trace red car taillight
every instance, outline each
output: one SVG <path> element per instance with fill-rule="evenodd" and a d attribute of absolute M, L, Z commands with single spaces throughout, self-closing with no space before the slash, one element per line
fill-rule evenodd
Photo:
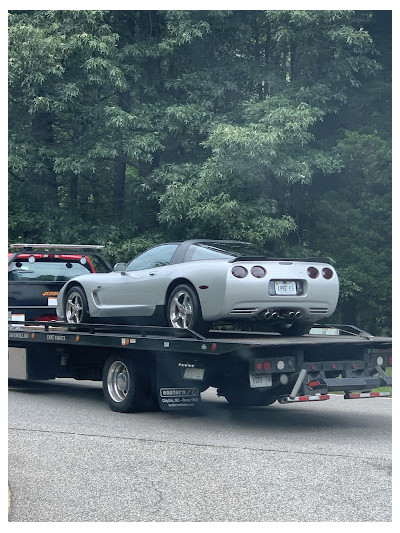
<path fill-rule="evenodd" d="M 317 268 L 313 267 L 309 267 L 307 270 L 307 273 L 310 278 L 314 279 L 318 278 L 319 274 L 319 272 Z"/>
<path fill-rule="evenodd" d="M 331 268 L 323 268 L 322 271 L 322 276 L 326 279 L 331 279 L 333 277 L 334 273 Z"/>
<path fill-rule="evenodd" d="M 263 278 L 266 274 L 267 273 L 265 268 L 261 266 L 253 266 L 251 269 L 251 273 L 254 277 L 259 278 Z"/>
<path fill-rule="evenodd" d="M 232 275 L 237 278 L 243 278 L 247 276 L 248 274 L 248 273 L 247 269 L 241 266 L 236 266 L 232 268 Z"/>

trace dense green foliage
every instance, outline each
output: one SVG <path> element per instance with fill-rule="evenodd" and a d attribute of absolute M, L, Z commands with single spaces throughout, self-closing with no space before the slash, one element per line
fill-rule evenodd
<path fill-rule="evenodd" d="M 109 258 L 125 260 L 153 243 L 188 237 L 236 238 L 259 243 L 276 254 L 321 254 L 334 260 L 341 280 L 341 299 L 335 319 L 356 324 L 375 333 L 389 333 L 391 325 L 391 123 L 391 12 L 381 11 L 10 11 L 9 21 L 9 241 L 91 243 L 107 244 Z"/>

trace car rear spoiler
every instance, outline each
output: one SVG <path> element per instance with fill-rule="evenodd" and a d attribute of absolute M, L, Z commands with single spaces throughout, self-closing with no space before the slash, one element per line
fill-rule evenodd
<path fill-rule="evenodd" d="M 329 264 L 332 262 L 325 258 L 312 257 L 300 258 L 280 258 L 261 256 L 237 256 L 229 261 L 230 263 L 250 261 L 254 262 L 255 261 L 269 261 L 292 262 L 302 262 L 323 263 Z"/>

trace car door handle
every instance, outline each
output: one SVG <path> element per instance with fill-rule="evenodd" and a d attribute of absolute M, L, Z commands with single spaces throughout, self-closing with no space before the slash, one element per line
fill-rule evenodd
<path fill-rule="evenodd" d="M 157 273 L 155 272 L 150 272 L 149 275 L 153 277 L 156 276 Z"/>

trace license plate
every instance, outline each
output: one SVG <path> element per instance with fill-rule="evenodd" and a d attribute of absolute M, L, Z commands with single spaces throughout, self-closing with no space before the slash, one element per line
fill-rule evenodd
<path fill-rule="evenodd" d="M 25 320 L 25 314 L 11 314 L 11 319 L 9 316 L 9 320 L 14 321 L 19 321 L 24 322 Z"/>
<path fill-rule="evenodd" d="M 296 282 L 294 281 L 275 281 L 275 294 L 278 295 L 296 295 L 297 293 L 296 286 Z"/>
<path fill-rule="evenodd" d="M 271 387 L 272 385 L 272 376 L 269 374 L 250 374 L 250 384 L 251 388 Z"/>
<path fill-rule="evenodd" d="M 204 369 L 196 368 L 185 368 L 184 375 L 184 379 L 199 380 L 203 380 L 204 378 L 204 374 L 205 370 Z"/>

